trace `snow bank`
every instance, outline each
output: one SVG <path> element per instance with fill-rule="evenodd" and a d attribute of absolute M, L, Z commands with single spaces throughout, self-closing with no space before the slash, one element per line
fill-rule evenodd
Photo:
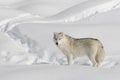
<path fill-rule="evenodd" d="M 15 9 L 20 10 L 31 13 L 37 15 L 39 15 L 43 17 L 54 15 L 64 10 L 65 9 L 77 4 L 83 2 L 87 0 L 73 0 L 75 1 L 71 0 L 67 1 L 69 0 L 49 0 L 51 1 L 47 0 L 30 0 L 28 1 L 24 0 L 23 2 L 17 3 L 13 5 L 11 5 L 9 6 Z"/>
<path fill-rule="evenodd" d="M 2 11 L 0 15 L 1 19 L 1 25 L 0 27 L 1 31 L 8 35 L 16 44 L 20 44 L 18 45 L 23 48 L 24 51 L 15 52 L 5 51 L 6 50 L 1 51 L 1 56 L 3 56 L 1 61 L 5 61 L 4 60 L 9 63 L 14 63 L 18 64 L 22 63 L 29 64 L 43 63 L 60 64 L 66 64 L 66 60 L 65 56 L 58 55 L 59 51 L 58 53 L 57 50 L 52 50 L 56 47 L 51 47 L 51 48 L 49 47 L 54 45 L 53 44 L 51 41 L 52 40 L 50 35 L 48 37 L 48 34 L 51 34 L 57 29 L 50 30 L 52 29 L 49 29 L 51 32 L 45 32 L 47 38 L 43 39 L 38 34 L 39 34 L 41 29 L 45 30 L 46 31 L 46 29 L 40 28 L 38 28 L 38 32 L 33 30 L 35 29 L 33 28 L 30 35 L 26 33 L 30 33 L 28 32 L 30 31 L 22 32 L 22 30 L 19 30 L 20 28 L 16 28 L 20 26 L 21 27 L 21 24 L 26 25 L 23 23 L 29 23 L 27 24 L 33 23 L 34 26 L 36 25 L 34 23 L 39 23 L 39 27 L 44 26 L 44 23 L 46 23 L 46 25 L 51 27 L 52 25 L 57 26 L 67 26 L 65 25 L 67 24 L 63 25 L 59 23 L 69 23 L 78 21 L 92 15 L 108 11 L 116 8 L 116 6 L 118 6 L 120 1 L 118 0 L 112 0 L 109 1 L 107 0 L 102 1 L 85 1 L 82 3 L 78 4 L 63 11 L 53 16 L 45 18 L 41 18 L 41 17 L 37 15 L 37 16 L 26 12 L 10 8 L 2 7 L 0 7 L 1 12 Z M 50 44 L 48 45 L 50 46 L 43 45 L 47 47 L 44 47 L 40 45 L 43 44 Z M 86 35 L 93 37 L 93 36 L 98 37 L 97 35 Z M 72 29 L 63 30 L 61 31 L 65 31 L 69 30 L 72 31 L 74 28 Z M 110 48 L 113 50 L 109 53 L 112 53 L 115 49 Z M 3 54 L 8 55 L 7 58 Z M 108 37 L 105 39 L 110 39 L 110 37 Z M 29 28 L 31 28 L 32 27 L 30 24 Z M 43 31 L 41 31 L 41 34 L 43 34 Z M 36 36 L 34 33 L 36 32 L 37 32 Z M 110 43 L 106 42 L 106 45 Z M 49 24 L 49 23 L 54 23 L 50 25 Z M 43 42 L 38 42 L 40 41 L 45 41 Z M 26 30 L 24 27 L 23 30 Z M 36 38 L 33 37 L 38 37 L 38 39 Z M 107 36 L 109 35 L 107 32 Z M 41 36 L 45 36 L 45 35 L 41 35 Z M 45 42 L 47 40 L 48 42 Z M 51 42 L 49 43 L 49 40 Z M 10 58 L 9 59 L 9 60 L 6 59 Z M 56 30 L 59 31 L 61 30 Z M 114 67 L 114 62 L 113 65 Z M 71 26 L 73 26 L 72 24 Z M 31 29 L 27 29 L 29 30 Z M 78 32 L 80 32 L 79 30 Z M 74 31 L 73 33 L 75 33 Z M 100 34 L 99 32 L 98 34 Z M 116 53 L 118 53 L 117 51 Z M 10 53 L 10 57 L 9 55 Z M 78 63 L 77 61 L 76 63 Z M 28 28 L 28 25 L 27 26 Z M 89 30 L 88 31 L 89 33 Z M 117 48 L 118 50 L 118 47 Z M 17 59 L 18 58 L 20 59 Z M 116 65 L 116 62 L 115 63 Z"/>
<path fill-rule="evenodd" d="M 10 36 L 8 33 L 6 33 L 8 26 L 9 22 L 19 19 L 30 18 L 32 15 L 30 13 L 26 13 L 22 11 L 16 10 L 8 7 L 0 6 L 0 32 L 1 30 L 0 35 L 1 36 L 0 40 L 1 46 L 0 44 L 1 49 L 0 50 L 0 64 L 33 64 L 35 61 L 37 57 L 36 55 L 31 53 L 32 54 L 28 53 L 28 47 L 24 44 L 20 44 L 22 43 L 18 40 L 20 39 L 15 40 L 11 37 Z"/>
<path fill-rule="evenodd" d="M 68 22 L 66 23 L 71 22 L 75 22 L 83 19 L 87 17 L 95 15 L 99 13 L 101 13 L 112 10 L 113 9 L 118 8 L 117 5 L 120 4 L 120 1 L 118 0 L 105 0 L 97 1 L 91 0 L 93 1 L 87 1 L 74 6 L 61 12 L 54 16 L 48 17 L 49 18 L 44 20 L 48 20 L 50 22 Z"/>
<path fill-rule="evenodd" d="M 55 15 L 48 18 L 44 18 L 44 19 L 39 16 L 33 15 L 29 13 L 23 12 L 17 9 L 12 9 L 15 7 L 10 8 L 7 6 L 0 7 L 1 12 L 0 15 L 0 31 L 1 29 L 0 36 L 0 79 L 3 80 L 35 80 L 69 80 L 89 80 L 87 79 L 94 80 L 119 80 L 120 78 L 119 73 L 120 75 L 120 57 L 119 53 L 120 51 L 118 42 L 119 43 L 120 39 L 118 35 L 120 33 L 118 23 L 116 26 L 114 22 L 113 21 L 113 25 L 97 25 L 93 24 L 89 25 L 85 24 L 86 25 L 74 24 L 62 24 L 64 23 L 68 23 L 75 22 L 90 16 L 93 15 L 97 14 L 95 17 L 91 19 L 92 21 L 97 20 L 95 19 L 100 20 L 99 17 L 104 16 L 101 18 L 105 18 L 105 16 L 111 17 L 111 14 L 113 18 L 117 12 L 115 9 L 115 11 L 101 14 L 98 14 L 99 13 L 105 12 L 119 7 L 119 0 L 105 0 L 99 1 L 93 0 L 88 1 L 90 0 L 84 2 L 63 11 Z M 100 68 L 96 68 L 90 67 L 91 64 L 88 58 L 84 57 L 80 58 L 76 58 L 74 61 L 74 65 L 66 66 L 67 62 L 66 58 L 59 50 L 55 45 L 52 38 L 53 36 L 53 32 L 56 32 L 57 30 L 58 32 L 62 31 L 77 38 L 78 37 L 94 37 L 100 39 L 104 45 L 106 56 Z M 10 6 L 14 4 L 14 5 L 19 4 L 18 2 L 22 3 L 27 2 L 26 0 L 22 2 L 21 1 L 23 0 L 3 0 L 5 1 L 0 0 L 1 4 L 7 5 L 9 4 Z M 37 10 L 39 6 L 35 6 L 35 7 L 31 5 L 31 2 L 35 2 L 33 0 L 29 0 L 30 2 L 30 6 L 28 1 L 28 6 L 29 5 L 26 9 L 37 8 Z M 44 65 L 32 65 L 30 64 L 46 64 Z M 69 1 L 73 2 L 78 0 L 69 0 Z M 18 65 L 20 66 L 15 65 L 16 64 L 22 64 L 22 66 Z M 23 66 L 23 64 L 27 65 L 31 65 L 31 66 Z M 58 0 L 51 0 L 57 2 Z M 66 2 L 68 2 L 68 0 L 64 0 Z M 21 6 L 18 5 L 19 9 Z M 60 1 L 58 2 L 63 1 L 63 0 L 59 0 Z M 57 11 L 52 8 L 54 13 L 54 10 Z M 87 22 L 86 20 L 82 22 Z M 22 6 L 23 6 L 24 9 L 24 3 Z M 12 63 L 14 66 L 11 66 Z M 54 64 L 55 65 L 50 65 L 50 64 Z M 49 0 L 45 0 L 43 1 L 47 1 Z M 47 9 L 49 9 L 48 6 Z M 73 3 L 76 4 L 78 3 Z M 118 13 L 119 15 L 119 10 Z"/>
<path fill-rule="evenodd" d="M 6 64 L 4 65 L 13 64 L 32 64 L 35 60 L 35 58 L 36 56 L 32 54 L 28 54 L 26 50 L 27 50 L 27 47 L 22 45 L 17 41 L 15 41 L 8 36 L 7 34 L 0 32 L 0 37 L 1 35 L 0 41 L 1 45 L 0 46 L 0 64 Z"/>
<path fill-rule="evenodd" d="M 15 19 L 26 17 L 32 15 L 30 13 L 26 13 L 22 11 L 17 10 L 9 8 L 10 7 L 1 7 L 0 5 L 0 24 L 1 28 L 2 26 L 7 24 L 9 22 Z"/>
<path fill-rule="evenodd" d="M 101 25 L 99 24 L 110 25 L 119 25 L 120 23 L 120 14 L 119 16 L 120 12 L 120 8 L 116 9 L 114 9 L 114 10 L 103 13 L 97 14 L 88 18 L 87 18 L 83 20 L 81 20 L 75 23 L 84 24 L 96 24 Z"/>
<path fill-rule="evenodd" d="M 113 10 L 114 9 L 118 8 L 118 6 L 120 3 L 120 1 L 118 0 L 109 0 L 111 1 L 107 0 L 97 1 L 91 0 L 93 1 L 89 1 L 79 2 L 81 3 L 74 6 L 64 10 L 57 14 L 56 15 L 45 18 L 42 17 L 42 19 L 39 15 L 35 16 L 37 15 L 33 16 L 35 15 L 29 15 L 29 19 L 28 17 L 24 17 L 24 19 L 19 17 L 16 18 L 18 19 L 12 19 L 9 23 L 9 25 L 7 25 L 7 29 L 5 30 L 9 30 L 8 31 L 15 27 L 16 25 L 24 23 L 67 23 L 76 22 L 84 19 L 85 18 L 101 13 Z"/>

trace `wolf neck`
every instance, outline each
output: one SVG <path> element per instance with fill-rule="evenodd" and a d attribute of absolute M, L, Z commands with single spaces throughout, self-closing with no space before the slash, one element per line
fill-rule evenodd
<path fill-rule="evenodd" d="M 74 41 L 72 37 L 68 35 L 65 35 L 66 37 L 67 42 L 69 42 L 69 44 Z"/>
<path fill-rule="evenodd" d="M 72 37 L 67 35 L 63 35 L 66 36 L 64 38 L 60 43 L 59 47 L 64 49 L 67 48 L 71 47 L 71 45 L 73 42 L 74 41 Z"/>
<path fill-rule="evenodd" d="M 71 53 L 71 46 L 73 41 L 72 37 L 68 36 L 69 35 L 64 35 L 64 39 L 63 39 L 60 41 L 58 46 L 62 51 L 66 56 L 68 54 L 66 53 Z"/>

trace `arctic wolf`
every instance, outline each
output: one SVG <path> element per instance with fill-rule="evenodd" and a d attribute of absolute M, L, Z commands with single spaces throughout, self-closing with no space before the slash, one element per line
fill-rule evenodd
<path fill-rule="evenodd" d="M 104 58 L 105 52 L 104 54 L 104 49 L 102 44 L 98 39 L 90 38 L 84 38 L 76 39 L 72 37 L 61 32 L 54 32 L 54 36 L 53 38 L 55 43 L 62 52 L 66 55 L 67 59 L 69 65 L 73 63 L 72 62 L 73 57 L 79 57 L 77 56 L 87 55 L 90 60 L 92 63 L 94 67 L 98 67 L 103 60 Z"/>

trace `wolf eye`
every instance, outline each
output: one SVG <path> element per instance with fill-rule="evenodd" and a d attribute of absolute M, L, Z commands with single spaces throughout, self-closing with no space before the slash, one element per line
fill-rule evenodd
<path fill-rule="evenodd" d="M 57 40 L 56 36 L 52 37 L 56 40 Z"/>
<path fill-rule="evenodd" d="M 63 38 L 58 38 L 58 40 L 61 40 Z"/>

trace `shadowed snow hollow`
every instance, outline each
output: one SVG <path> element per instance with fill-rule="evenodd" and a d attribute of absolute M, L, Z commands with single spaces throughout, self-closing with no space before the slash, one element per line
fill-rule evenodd
<path fill-rule="evenodd" d="M 0 64 L 32 64 L 34 62 L 35 56 L 31 54 L 28 54 L 27 51 L 27 47 L 22 45 L 20 45 L 22 44 L 18 42 L 20 41 L 16 41 L 10 38 L 7 34 L 0 32 Z"/>

